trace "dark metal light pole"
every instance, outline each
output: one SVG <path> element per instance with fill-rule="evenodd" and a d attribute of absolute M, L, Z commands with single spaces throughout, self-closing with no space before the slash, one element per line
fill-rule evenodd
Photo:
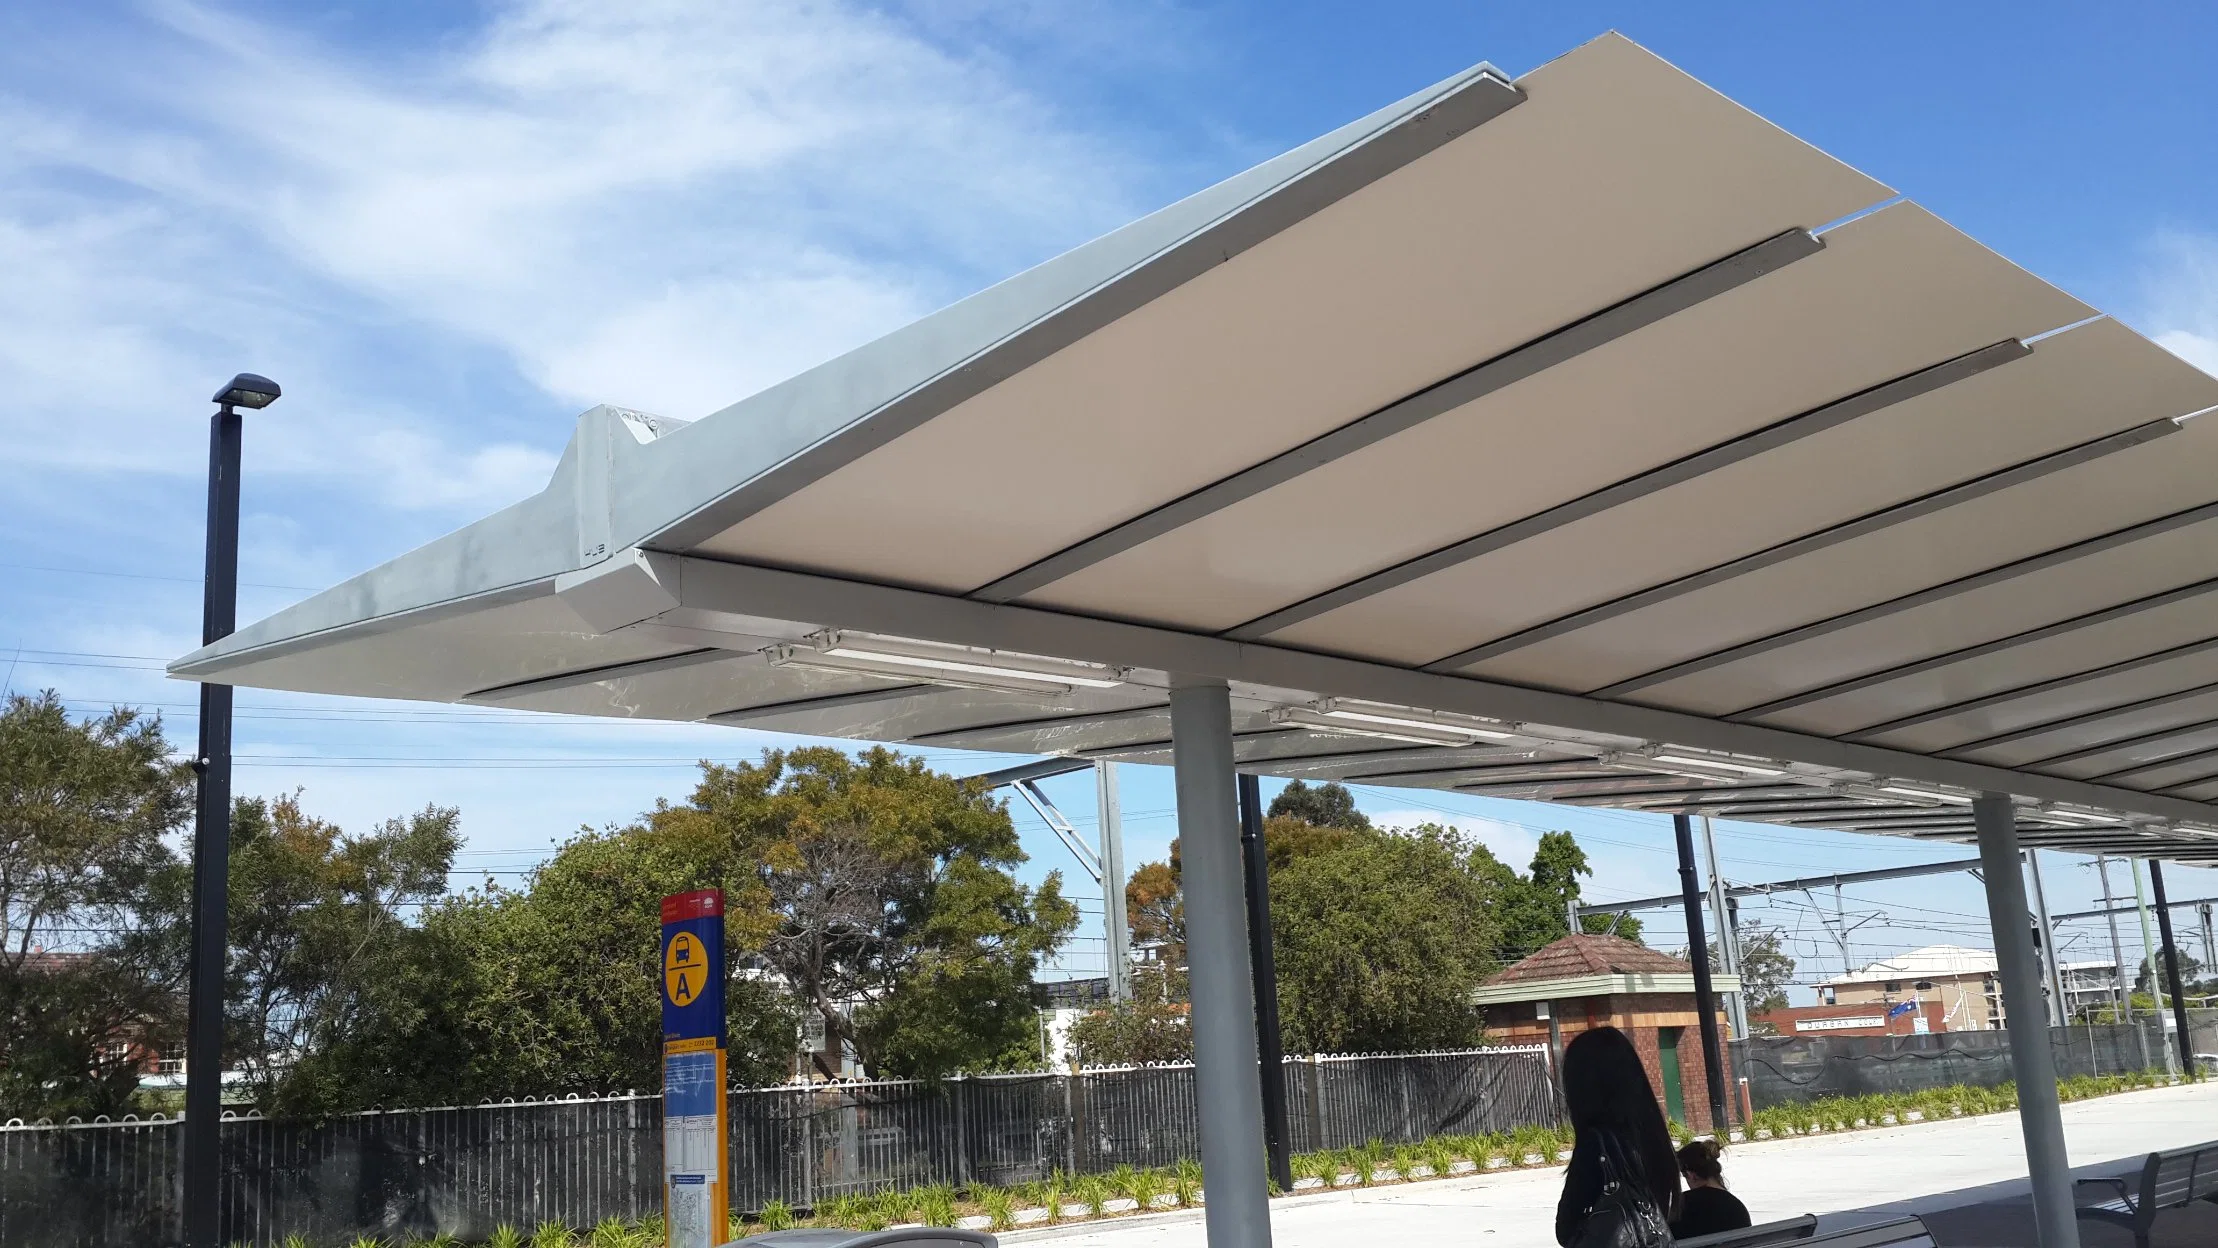
<path fill-rule="evenodd" d="M 183 1239 L 188 1248 L 218 1248 L 220 1231 L 222 1033 L 227 962 L 227 884 L 231 794 L 232 688 L 203 682 L 200 692 L 199 737 L 194 767 L 199 777 L 195 823 L 186 1068 L 186 1107 L 182 1160 Z M 220 406 L 211 423 L 202 645 L 211 644 L 235 631 L 242 424 L 238 408 L 263 409 L 281 395 L 277 384 L 255 374 L 240 374 L 211 399 Z"/>
<path fill-rule="evenodd" d="M 1262 829 L 1263 818 L 1258 777 L 1244 772 L 1236 777 L 1246 886 L 1246 898 L 1267 1158 L 1271 1177 L 1283 1193 L 1293 1191 L 1283 1052 L 1269 912 L 1267 858 Z"/>
<path fill-rule="evenodd" d="M 1700 1038 L 1706 1066 L 1706 1081 L 1714 1134 L 1723 1139 L 1729 1129 L 1722 1050 L 1717 1031 L 1716 1007 L 1702 917 L 1702 893 L 1697 880 L 1690 816 L 1683 813 L 1673 814 L 1674 827 L 1689 945 L 1688 956 L 1693 969 Z"/>

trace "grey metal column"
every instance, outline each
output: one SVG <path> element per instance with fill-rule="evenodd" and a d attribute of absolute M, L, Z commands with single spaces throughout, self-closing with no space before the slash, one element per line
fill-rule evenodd
<path fill-rule="evenodd" d="M 2150 859 L 2150 876 L 2162 941 L 2163 974 L 2171 997 L 2171 1009 L 2176 1032 L 2176 1041 L 2182 1071 L 2191 1073 L 2194 1069 L 2192 1037 L 2186 1013 L 2174 933 L 2159 860 Z"/>
<path fill-rule="evenodd" d="M 2206 970 L 2213 974 L 2218 974 L 2218 932 L 2214 932 L 2212 903 L 2203 902 L 2198 907 L 2204 956 L 2203 963 Z"/>
<path fill-rule="evenodd" d="M 2046 1019 L 2036 1005 L 2041 995 L 2041 976 L 2032 941 L 2010 796 L 1989 792 L 1975 800 L 1974 813 L 2005 1010 L 2006 1028 L 2016 1085 L 2040 1248 L 2078 1248 L 2079 1240 L 2069 1163 L 2064 1137 Z"/>
<path fill-rule="evenodd" d="M 1101 760 L 1095 764 L 1097 787 L 1097 826 L 1102 882 L 1104 893 L 1107 987 L 1112 1001 L 1131 1000 L 1129 925 L 1125 902 L 1126 879 L 1122 849 L 1120 797 L 1115 763 Z"/>
<path fill-rule="evenodd" d="M 2129 859 L 2135 888 L 2135 897 L 2143 943 L 2143 965 L 2149 970 L 2155 1015 L 2158 1021 L 2158 1033 L 2167 1071 L 2174 1074 L 2180 1073 L 2173 1048 L 2161 1043 L 2165 1007 L 2164 990 L 2157 968 L 2157 943 L 2152 929 L 2148 902 L 2140 859 Z M 2138 981 L 2140 969 L 2137 965 L 2134 980 Z"/>
<path fill-rule="evenodd" d="M 1220 680 L 1174 677 L 1171 695 L 1173 750 L 1194 1043 L 1207 1235 L 1211 1248 L 1268 1248 L 1271 1242 L 1262 1106 L 1259 1084 L 1228 685 Z"/>
<path fill-rule="evenodd" d="M 1737 927 L 1719 867 L 1714 832 L 1710 818 L 1704 815 L 1701 821 L 1706 852 L 1709 883 L 1709 901 L 1713 921 L 1716 925 L 1721 971 L 1738 978 L 1741 973 Z M 1734 1039 L 1745 1039 L 1750 1034 L 1744 990 L 1725 994 L 1725 1004 Z"/>
<path fill-rule="evenodd" d="M 2055 949 L 2055 930 L 2049 916 L 2037 849 L 2027 849 L 2025 856 L 2032 882 L 2033 909 L 2038 933 L 2038 949 L 2044 970 L 2044 980 L 2048 993 L 2048 1019 L 2052 1027 L 2063 1026 L 2068 1023 L 2060 962 Z"/>

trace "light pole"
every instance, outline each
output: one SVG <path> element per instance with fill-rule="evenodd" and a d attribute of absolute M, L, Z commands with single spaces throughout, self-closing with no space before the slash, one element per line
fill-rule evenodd
<path fill-rule="evenodd" d="M 182 1154 L 183 1240 L 187 1248 L 218 1248 L 219 1234 L 222 1039 L 227 953 L 227 884 L 231 794 L 232 688 L 205 682 L 200 688 L 198 749 L 193 766 L 199 777 L 195 824 L 186 1060 L 186 1109 Z M 235 631 L 242 424 L 238 409 L 261 409 L 281 396 L 279 385 L 255 374 L 239 374 L 211 399 L 220 406 L 211 423 L 202 645 L 211 644 Z"/>

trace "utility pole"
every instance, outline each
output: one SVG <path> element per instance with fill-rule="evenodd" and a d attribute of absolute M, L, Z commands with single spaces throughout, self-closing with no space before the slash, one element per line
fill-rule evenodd
<path fill-rule="evenodd" d="M 2214 933 L 2212 902 L 2203 902 L 2198 907 L 2204 954 L 2203 964 L 2206 975 L 2218 975 L 2218 933 Z"/>
<path fill-rule="evenodd" d="M 1095 763 L 1101 880 L 1104 894 L 1107 988 L 1112 1001 L 1121 1002 L 1131 1000 L 1130 941 L 1125 903 L 1126 880 L 1122 850 L 1120 797 L 1115 763 L 1104 760 Z"/>
<path fill-rule="evenodd" d="M 2154 937 L 2139 858 L 2130 861 L 2135 887 L 2135 896 L 2143 939 L 2144 961 L 2150 970 L 2152 997 L 2159 1022 L 2160 1039 L 2165 1002 L 2155 968 L 2156 941 Z M 2176 1058 L 2170 1045 L 2160 1045 L 2164 1052 L 2167 1072 L 2177 1075 Z"/>
<path fill-rule="evenodd" d="M 2038 858 L 2038 849 L 2028 847 L 2025 856 L 2032 883 L 2032 894 L 2037 925 L 2037 947 L 2046 972 L 2049 1023 L 2052 1027 L 2065 1026 L 2068 1022 L 2060 963 L 2055 950 L 2054 929 L 2050 920 Z"/>
<path fill-rule="evenodd" d="M 1709 816 L 1701 819 L 1709 874 L 1709 902 L 1716 927 L 1721 969 L 1737 979 L 1741 973 L 1737 931 L 1728 907 L 1724 883 L 1720 872 L 1713 827 Z M 1726 994 L 1725 1003 L 1734 1039 L 1746 1039 L 1749 1029 L 1744 990 Z"/>

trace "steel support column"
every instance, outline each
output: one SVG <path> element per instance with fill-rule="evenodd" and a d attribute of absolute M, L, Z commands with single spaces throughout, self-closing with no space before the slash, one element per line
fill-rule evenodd
<path fill-rule="evenodd" d="M 2151 889 L 2154 898 L 2162 945 L 2162 967 L 2171 1001 L 2171 1010 L 2176 1032 L 2176 1043 L 2182 1072 L 2192 1073 L 2195 1068 L 2191 1033 L 2185 1006 L 2173 925 L 2168 906 L 2160 861 L 2152 858 L 2149 863 Z"/>
<path fill-rule="evenodd" d="M 1195 1079 L 1206 1202 L 1205 1221 L 1210 1248 L 1268 1248 L 1271 1243 L 1261 1094 L 1258 1081 L 1246 914 L 1235 788 L 1235 766 L 1228 685 L 1222 680 L 1174 677 L 1171 701 L 1174 764 L 1195 1056 Z"/>
<path fill-rule="evenodd" d="M 1709 899 L 1712 920 L 1716 923 L 1720 966 L 1724 972 L 1737 978 L 1742 974 L 1735 908 L 1731 905 L 1719 867 L 1714 831 L 1711 819 L 1706 815 L 1701 818 L 1709 884 Z M 1744 988 L 1727 995 L 1726 1005 L 1734 1039 L 1745 1039 L 1750 1034 Z"/>
<path fill-rule="evenodd" d="M 2069 1163 L 2064 1137 L 2046 1020 L 2040 1007 L 2041 974 L 2032 939 L 2010 796 L 1988 791 L 1973 803 L 1998 968 L 2040 1248 L 2078 1248 L 2079 1240 Z"/>
<path fill-rule="evenodd" d="M 2152 927 L 2140 859 L 2128 859 L 2135 887 L 2135 899 L 2141 931 L 2143 956 L 2141 966 L 2146 967 L 2150 975 L 2154 1013 L 2158 1020 L 2159 1046 L 2164 1056 L 2166 1069 L 2173 1074 L 2182 1073 L 2176 1065 L 2176 1054 L 2172 1046 L 2161 1044 L 2165 1006 L 2165 989 L 2157 970 L 2158 946 Z M 2138 982 L 2138 967 L 2134 982 Z"/>
<path fill-rule="evenodd" d="M 1729 1129 L 1723 1065 L 1723 1052 L 1718 1033 L 1716 1000 L 1712 985 L 1702 914 L 1703 892 L 1698 883 L 1690 817 L 1683 813 L 1673 815 L 1688 941 L 1688 958 L 1693 968 L 1701 1044 L 1705 1060 L 1712 1131 L 1722 1139 Z"/>
<path fill-rule="evenodd" d="M 1290 1132 L 1285 1099 L 1285 1077 L 1269 905 L 1267 848 L 1264 837 L 1259 777 L 1243 772 L 1238 778 L 1241 841 L 1246 879 L 1247 919 L 1255 1001 L 1255 1015 L 1267 1157 L 1271 1179 L 1283 1193 L 1293 1191 Z"/>

